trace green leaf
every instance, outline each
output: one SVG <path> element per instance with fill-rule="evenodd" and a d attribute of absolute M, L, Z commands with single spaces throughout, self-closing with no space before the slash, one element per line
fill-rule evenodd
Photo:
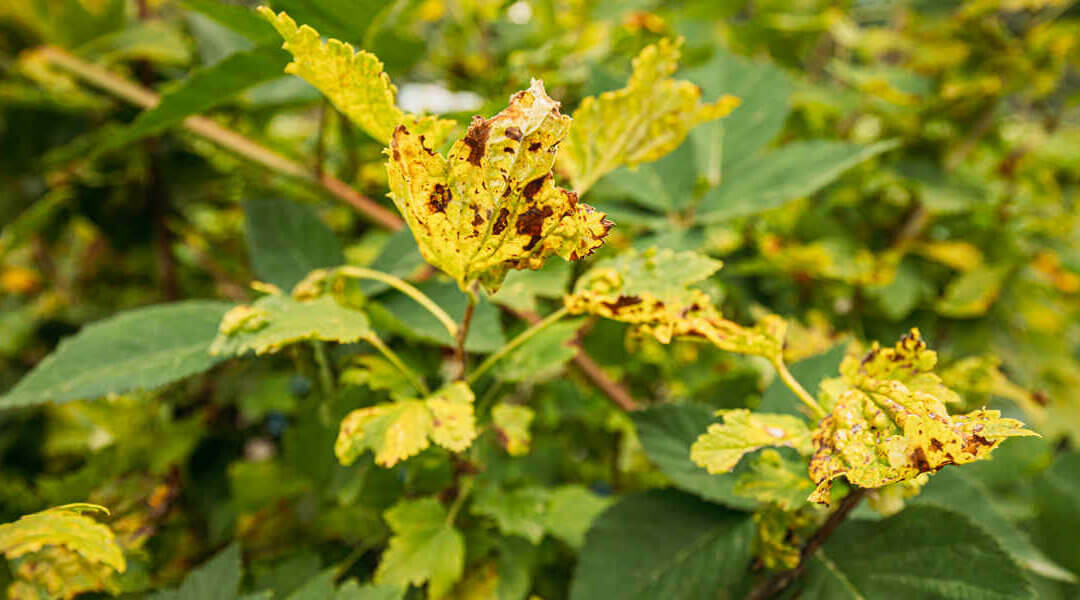
<path fill-rule="evenodd" d="M 811 195 L 840 176 L 843 172 L 876 155 L 896 147 L 896 142 L 888 141 L 864 146 L 841 142 L 820 140 L 792 143 L 767 154 L 749 165 L 728 174 L 723 183 L 706 194 L 700 205 L 699 222 L 715 222 L 738 217 L 744 217 L 780 207 L 791 200 Z"/>
<path fill-rule="evenodd" d="M 995 507 L 989 490 L 978 480 L 957 469 L 944 469 L 931 477 L 929 482 L 923 486 L 919 494 L 907 501 L 911 505 L 928 505 L 949 509 L 969 517 L 996 539 L 1007 553 L 1022 566 L 1044 577 L 1074 583 L 1078 580 L 1075 575 L 1058 565 L 1034 545 L 1026 534 Z"/>
<path fill-rule="evenodd" d="M 376 583 L 399 585 L 420 585 L 429 581 L 429 596 L 434 599 L 442 598 L 463 575 L 465 558 L 465 545 L 463 536 L 450 524 L 446 509 L 434 498 L 401 501 L 385 513 L 386 520 L 394 533 L 376 571 L 375 577 Z"/>
<path fill-rule="evenodd" d="M 749 471 L 743 474 L 737 479 L 733 492 L 738 495 L 748 497 L 760 502 L 774 504 L 786 511 L 793 511 L 807 504 L 807 499 L 814 488 L 813 482 L 808 478 L 806 460 L 793 460 L 786 458 L 775 450 L 769 449 L 763 451 L 751 461 Z"/>
<path fill-rule="evenodd" d="M 752 510 L 759 504 L 754 500 L 734 494 L 733 488 L 741 471 L 745 471 L 747 467 L 738 467 L 733 474 L 711 475 L 694 463 L 690 458 L 691 446 L 706 428 L 714 422 L 713 412 L 704 406 L 695 404 L 666 404 L 631 413 L 640 440 L 648 457 L 678 488 L 706 499 L 735 508 Z"/>
<path fill-rule="evenodd" d="M 557 147 L 566 135 L 571 120 L 558 112 L 558 103 L 548 97 L 540 80 L 533 80 L 531 87 L 511 96 L 508 107 L 489 119 L 475 118 L 464 138 L 454 143 L 445 159 L 416 127 L 403 125 L 394 130 L 387 166 L 391 199 L 408 224 L 426 261 L 453 277 L 463 291 L 478 280 L 491 294 L 496 292 L 510 269 L 539 269 L 550 256 L 557 255 L 570 262 L 584 258 L 600 247 L 612 224 L 590 206 L 579 203 L 577 194 L 555 186 L 552 170 Z"/>
<path fill-rule="evenodd" d="M 766 447 L 791 447 L 803 454 L 811 454 L 810 432 L 804 419 L 793 416 L 753 412 L 747 409 L 731 409 L 716 412 L 723 418 L 723 424 L 713 424 L 692 444 L 690 457 L 693 461 L 713 474 L 730 472 L 745 454 Z"/>
<path fill-rule="evenodd" d="M 904 600 L 912 598 L 931 598 L 943 600 L 993 600 L 1034 599 L 1035 594 L 1022 570 L 992 537 L 960 514 L 933 507 L 911 507 L 892 517 L 879 521 L 849 521 L 840 527 L 811 564 L 799 595 L 807 600 L 844 599 Z"/>
<path fill-rule="evenodd" d="M 174 590 L 164 590 L 152 595 L 149 600 L 237 600 L 241 580 L 243 575 L 240 546 L 234 543 L 197 568 L 188 573 L 180 587 Z"/>
<path fill-rule="evenodd" d="M 366 315 L 362 312 L 341 306 L 331 295 L 321 296 L 313 300 L 301 301 L 282 295 L 267 295 L 248 305 L 237 306 L 223 317 L 219 333 L 210 350 L 215 356 L 239 356 L 251 351 L 258 355 L 277 352 L 284 346 L 304 341 L 315 340 L 344 343 L 355 342 L 373 335 Z"/>
<path fill-rule="evenodd" d="M 713 600 L 723 590 L 739 582 L 750 564 L 753 524 L 749 515 L 728 510 L 675 491 L 652 491 L 625 497 L 602 514 L 589 532 L 575 571 L 570 593 L 570 600 L 653 600 L 663 598 L 677 598 L 681 600 Z"/>
<path fill-rule="evenodd" d="M 954 318 L 971 318 L 985 315 L 1000 294 L 1006 278 L 1012 270 L 1011 264 L 998 266 L 979 266 L 960 274 L 948 284 L 942 297 L 936 305 L 936 311 L 942 315 Z"/>
<path fill-rule="evenodd" d="M 1037 542 L 1046 553 L 1075 573 L 1080 571 L 1080 549 L 1075 542 L 1080 534 L 1080 521 L 1076 516 L 1080 511 L 1080 453 L 1072 451 L 1058 457 L 1051 467 L 1042 472 L 1035 482 L 1034 496 L 1038 510 L 1035 533 Z"/>
<path fill-rule="evenodd" d="M 519 382 L 541 382 L 557 375 L 562 371 L 564 365 L 576 355 L 579 350 L 570 344 L 575 340 L 582 325 L 582 319 L 574 319 L 555 323 L 534 336 L 504 358 L 496 367 L 496 376 L 506 381 Z"/>
<path fill-rule="evenodd" d="M 571 273 L 570 264 L 562 261 L 547 262 L 540 270 L 516 270 L 509 272 L 498 292 L 490 297 L 491 302 L 522 312 L 539 312 L 537 298 L 562 298 L 567 289 Z"/>
<path fill-rule="evenodd" d="M 542 487 L 528 486 L 509 491 L 502 490 L 493 486 L 483 486 L 476 490 L 470 511 L 475 514 L 489 517 L 494 520 L 503 534 L 520 536 L 535 544 L 543 538 L 545 531 L 545 518 L 549 496 L 548 490 Z"/>
<path fill-rule="evenodd" d="M 244 203 L 248 247 L 255 273 L 261 280 L 275 285 L 284 290 L 290 290 L 312 271 L 321 268 L 335 267 L 345 263 L 345 258 L 339 242 L 335 235 L 309 207 L 285 199 L 275 198 L 253 198 Z"/>
<path fill-rule="evenodd" d="M 438 319 L 412 299 L 400 293 L 386 295 L 385 301 L 380 297 L 383 318 L 375 321 L 386 320 L 389 327 L 428 342 L 453 347 L 455 343 Z M 490 353 L 500 348 L 506 341 L 500 322 L 498 309 L 481 297 L 476 307 L 466 342 L 466 351 L 478 353 Z M 429 281 L 416 286 L 447 312 L 456 322 L 460 322 L 464 314 L 467 298 L 455 284 L 449 282 Z M 372 316 L 376 317 L 375 311 L 380 309 L 371 306 Z"/>
<path fill-rule="evenodd" d="M 529 427 L 535 416 L 534 411 L 528 406 L 504 403 L 499 403 L 493 407 L 491 412 L 492 424 L 501 444 L 511 456 L 520 456 L 528 453 L 531 440 Z"/>
<path fill-rule="evenodd" d="M 665 213 L 683 209 L 694 202 L 698 174 L 696 152 L 692 143 L 686 141 L 669 154 L 654 162 L 641 165 L 634 169 L 624 168 L 618 170 L 605 180 L 605 184 L 610 182 L 611 187 L 633 200 L 641 206 Z"/>
<path fill-rule="evenodd" d="M 213 65 L 193 71 L 190 75 L 163 94 L 159 103 L 143 112 L 128 126 L 115 132 L 105 139 L 104 143 L 94 146 L 90 156 L 95 156 L 129 146 L 142 139 L 162 132 L 179 125 L 188 117 L 202 114 L 224 103 L 245 90 L 263 82 L 280 77 L 289 56 L 275 44 L 267 44 L 234 53 Z"/>
<path fill-rule="evenodd" d="M 232 31 L 259 45 L 279 41 L 279 37 L 255 11 L 245 6 L 222 3 L 216 0 L 182 0 L 182 4 L 185 8 L 196 11 Z"/>
<path fill-rule="evenodd" d="M 599 496 L 580 485 L 566 485 L 553 489 L 549 495 L 544 521 L 545 528 L 553 536 L 563 541 L 576 550 L 580 550 L 584 542 L 586 534 L 598 516 L 612 504 L 612 498 Z"/>
<path fill-rule="evenodd" d="M 722 141 L 721 180 L 739 175 L 744 162 L 748 164 L 760 160 L 763 148 L 775 138 L 783 126 L 789 112 L 789 102 L 792 86 L 784 72 L 770 62 L 750 61 L 717 47 L 712 59 L 703 65 L 686 71 L 686 77 L 701 86 L 705 95 L 711 97 L 723 94 L 732 94 L 740 99 L 740 105 L 721 122 L 723 133 Z M 715 140 L 701 139 L 710 132 L 704 126 L 690 134 L 699 149 L 699 155 L 707 156 L 714 152 L 702 152 L 701 148 L 715 145 Z M 710 171 L 706 163 L 705 174 Z"/>
<path fill-rule="evenodd" d="M 63 341 L 55 351 L 43 360 L 9 392 L 0 398 L 0 409 L 99 397 L 158 387 L 206 370 L 223 359 L 210 355 L 209 349 L 219 323 L 229 307 L 228 303 L 213 301 L 186 301 L 131 310 L 89 325 L 74 336 Z"/>
<path fill-rule="evenodd" d="M 126 569 L 125 557 L 111 529 L 80 512 L 96 510 L 109 513 L 104 507 L 86 504 L 72 504 L 53 508 L 21 517 L 17 521 L 0 525 L 0 551 L 10 560 L 39 551 L 48 546 L 61 546 L 78 554 L 89 562 L 107 565 L 120 573 Z"/>
<path fill-rule="evenodd" d="M 265 6 L 258 10 L 278 31 L 285 40 L 283 47 L 292 54 L 293 60 L 286 68 L 286 72 L 299 76 L 321 91 L 335 107 L 380 143 L 388 143 L 396 127 L 405 123 L 418 137 L 426 134 L 431 147 L 437 147 L 456 124 L 452 121 L 406 114 L 395 105 L 396 90 L 383 70 L 383 64 L 375 55 L 362 50 L 358 52 L 349 44 L 332 38 L 324 44 L 318 32 L 306 25 L 300 27 L 284 12 L 276 14 Z"/>
<path fill-rule="evenodd" d="M 361 4 L 357 4 L 348 0 L 274 0 L 270 3 L 276 10 L 285 11 L 300 22 L 305 23 L 318 30 L 326 36 L 348 41 L 360 42 L 366 38 L 370 27 L 376 24 L 381 11 L 393 3 L 389 0 L 368 0 Z"/>
<path fill-rule="evenodd" d="M 372 584 L 360 585 L 354 580 L 349 580 L 340 586 L 332 600 L 402 600 L 407 589 L 403 586 L 383 585 Z"/>
<path fill-rule="evenodd" d="M 633 61 L 633 72 L 626 87 L 584 99 L 573 115 L 575 123 L 563 144 L 559 159 L 559 168 L 570 180 L 575 193 L 583 194 L 599 179 L 620 166 L 634 167 L 639 164 L 654 161 L 679 147 L 694 126 L 726 116 L 740 101 L 732 96 L 724 96 L 711 104 L 701 102 L 701 89 L 689 81 L 670 79 L 671 75 L 677 70 L 682 40 L 662 39 L 659 43 L 646 47 Z"/>

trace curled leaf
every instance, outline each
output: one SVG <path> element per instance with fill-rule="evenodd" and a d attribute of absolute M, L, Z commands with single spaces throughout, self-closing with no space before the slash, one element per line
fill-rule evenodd
<path fill-rule="evenodd" d="M 419 453 L 430 446 L 431 441 L 457 453 L 469 447 L 476 436 L 473 402 L 475 396 L 464 382 L 456 382 L 439 390 L 424 400 L 408 399 L 354 410 L 342 420 L 334 451 L 342 465 L 350 465 L 367 450 L 373 450 L 377 464 L 388 468 Z"/>
<path fill-rule="evenodd" d="M 496 292 L 509 269 L 538 269 L 553 253 L 572 261 L 589 255 L 601 245 L 612 223 L 587 205 L 578 202 L 578 194 L 556 187 L 551 170 L 558 144 L 565 136 L 571 120 L 558 112 L 559 103 L 548 97 L 540 80 L 533 80 L 531 87 L 513 95 L 507 108 L 490 119 L 475 118 L 464 138 L 454 144 L 446 158 L 434 151 L 431 141 L 415 129 L 402 124 L 393 132 L 387 165 L 391 197 L 408 224 L 425 259 L 454 278 L 463 290 L 478 278 L 491 293 Z"/>
<path fill-rule="evenodd" d="M 745 454 L 765 447 L 776 446 L 791 447 L 804 454 L 811 453 L 810 432 L 803 420 L 791 415 L 756 413 L 746 409 L 736 409 L 717 412 L 723 419 L 723 424 L 713 424 L 692 444 L 690 457 L 696 464 L 707 469 L 710 474 L 725 473 L 731 471 Z"/>
<path fill-rule="evenodd" d="M 589 313 L 636 325 L 637 333 L 652 335 L 660 342 L 667 343 L 677 335 L 704 338 L 723 350 L 778 359 L 782 353 L 786 324 L 780 317 L 766 315 L 756 327 L 747 328 L 724 318 L 705 292 L 691 286 L 716 272 L 723 263 L 693 252 L 676 252 L 670 249 L 650 249 L 643 252 L 630 250 L 614 258 L 599 262 L 579 280 L 573 293 L 565 297 L 564 302 L 571 314 Z"/>
<path fill-rule="evenodd" d="M 534 417 L 534 411 L 526 406 L 511 404 L 499 403 L 492 410 L 492 419 L 496 434 L 500 442 L 511 456 L 520 456 L 528 453 L 531 440 L 529 427 Z"/>
<path fill-rule="evenodd" d="M 258 355 L 276 352 L 287 345 L 309 340 L 318 340 L 345 343 L 350 343 L 374 335 L 366 315 L 362 312 L 347 308 L 338 303 L 333 296 L 327 295 L 304 301 L 281 295 L 269 295 L 258 299 L 251 305 L 241 305 L 232 309 L 223 317 L 217 337 L 209 348 L 212 355 L 240 356 L 252 350 Z"/>
<path fill-rule="evenodd" d="M 911 479 L 923 473 L 932 473 L 949 464 L 963 464 L 984 458 L 1007 437 L 1035 435 L 1018 420 L 1000 417 L 1000 411 L 981 409 L 962 415 L 949 415 L 945 405 L 957 398 L 931 371 L 936 364 L 936 353 L 928 350 L 917 329 L 913 329 L 891 349 L 882 349 L 876 345 L 861 359 L 847 357 L 840 367 L 842 379 L 826 387 L 835 399 L 831 414 L 821 421 L 813 434 L 814 452 L 810 465 L 810 477 L 818 485 L 809 500 L 827 504 L 832 480 L 843 475 L 854 485 L 871 489 Z"/>
<path fill-rule="evenodd" d="M 727 95 L 710 104 L 701 102 L 701 89 L 691 82 L 669 78 L 677 70 L 682 40 L 662 39 L 659 43 L 648 46 L 633 60 L 633 72 L 626 87 L 584 99 L 574 114 L 575 125 L 564 143 L 559 159 L 559 169 L 568 176 L 575 191 L 582 194 L 604 175 L 621 166 L 633 167 L 641 163 L 654 161 L 674 150 L 684 141 L 690 130 L 699 124 L 726 116 L 740 103 L 736 97 Z"/>
<path fill-rule="evenodd" d="M 396 126 L 403 124 L 419 135 L 426 135 L 431 146 L 438 146 L 455 125 L 453 121 L 404 113 L 395 103 L 396 89 L 383 69 L 383 64 L 376 56 L 363 50 L 357 51 L 349 44 L 333 39 L 323 42 L 318 32 L 307 25 L 299 26 L 284 12 L 276 14 L 268 8 L 260 6 L 259 11 L 284 38 L 283 47 L 293 55 L 293 60 L 286 68 L 286 72 L 301 77 L 320 91 L 344 114 L 380 143 L 388 143 Z"/>

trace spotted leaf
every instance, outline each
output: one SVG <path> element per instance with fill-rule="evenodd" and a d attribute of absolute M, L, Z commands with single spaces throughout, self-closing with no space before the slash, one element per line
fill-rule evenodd
<path fill-rule="evenodd" d="M 395 130 L 387 153 L 390 158 L 387 165 L 391 198 L 409 226 L 425 259 L 454 278 L 463 290 L 478 279 L 490 292 L 496 292 L 510 269 L 539 269 L 549 256 L 556 254 L 567 260 L 578 260 L 598 249 L 612 224 L 603 214 L 578 201 L 578 194 L 556 187 L 551 170 L 558 144 L 564 139 L 571 120 L 558 112 L 559 104 L 547 96 L 541 81 L 533 80 L 531 87 L 513 95 L 507 108 L 490 119 L 475 118 L 464 138 L 454 144 L 446 158 L 433 150 L 432 142 L 416 129 L 403 124 Z"/>
<path fill-rule="evenodd" d="M 395 128 L 403 123 L 418 135 L 426 135 L 429 143 L 438 146 L 455 125 L 454 121 L 404 113 L 395 103 L 396 89 L 383 69 L 383 64 L 376 56 L 363 50 L 357 51 L 349 44 L 332 38 L 324 43 L 316 30 L 306 25 L 299 26 L 284 12 L 276 14 L 265 6 L 258 9 L 284 39 L 283 47 L 293 55 L 293 61 L 286 66 L 286 72 L 299 76 L 323 93 L 334 106 L 380 143 L 388 143 Z"/>
<path fill-rule="evenodd" d="M 810 465 L 810 476 L 817 486 L 809 500 L 828 504 L 832 480 L 842 475 L 859 487 L 874 488 L 915 478 L 922 473 L 932 473 L 947 465 L 968 463 L 985 458 L 1007 437 L 1036 435 L 1016 419 L 1002 418 L 999 411 L 982 409 L 963 415 L 949 415 L 945 402 L 955 401 L 955 393 L 944 386 L 932 370 L 936 364 L 936 353 L 929 351 L 916 328 L 890 349 L 881 349 L 876 343 L 863 358 L 847 357 L 841 365 L 841 378 L 823 386 L 834 399 L 831 413 L 820 422 L 813 435 L 814 453 Z"/>
<path fill-rule="evenodd" d="M 663 39 L 659 43 L 646 47 L 633 61 L 633 72 L 626 87 L 584 99 L 573 115 L 575 123 L 563 146 L 559 159 L 559 168 L 570 180 L 575 191 L 582 194 L 603 176 L 621 166 L 633 167 L 641 163 L 654 161 L 676 149 L 686 138 L 690 130 L 699 124 L 726 116 L 740 103 L 734 96 L 727 95 L 710 104 L 701 102 L 701 89 L 691 82 L 669 78 L 677 70 L 682 40 Z"/>
<path fill-rule="evenodd" d="M 528 453 L 531 440 L 529 427 L 534 417 L 534 411 L 526 406 L 511 404 L 499 403 L 492 410 L 492 419 L 495 430 L 500 442 L 511 456 L 520 456 Z"/>
<path fill-rule="evenodd" d="M 690 459 L 713 474 L 730 472 L 745 454 L 765 447 L 778 446 L 791 447 L 804 454 L 810 454 L 810 432 L 803 420 L 795 416 L 752 412 L 746 409 L 736 409 L 717 412 L 723 419 L 723 424 L 711 424 L 705 434 L 700 435 L 691 448 Z"/>

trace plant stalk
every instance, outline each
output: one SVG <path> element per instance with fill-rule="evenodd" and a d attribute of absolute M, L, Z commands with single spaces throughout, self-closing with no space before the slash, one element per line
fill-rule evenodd
<path fill-rule="evenodd" d="M 480 366 L 470 373 L 466 382 L 471 385 L 503 358 L 544 330 L 568 314 L 568 310 L 564 306 L 532 325 L 483 361 Z"/>
<path fill-rule="evenodd" d="M 395 276 L 383 272 L 356 266 L 346 265 L 336 269 L 337 272 L 349 277 L 379 281 L 388 285 L 407 295 L 427 310 L 440 321 L 451 337 L 457 337 L 459 332 L 457 323 L 440 307 L 433 300 L 418 289 L 407 282 Z"/>
<path fill-rule="evenodd" d="M 331 424 L 333 420 L 333 410 L 336 398 L 336 388 L 332 371 L 324 342 L 316 340 L 311 342 L 318 369 L 320 385 L 324 401 L 320 404 L 320 418 L 327 424 Z"/>
<path fill-rule="evenodd" d="M 811 412 L 813 417 L 818 420 L 824 418 L 827 414 L 818 402 L 807 391 L 788 370 L 781 356 L 769 359 L 770 360 L 781 379 L 785 384 L 803 403 Z"/>
<path fill-rule="evenodd" d="M 468 298 L 467 303 L 461 324 L 457 332 L 455 343 L 455 356 L 459 366 L 457 375 L 454 380 L 464 380 L 467 372 L 467 354 L 465 350 L 465 344 L 478 299 L 476 292 L 471 286 L 466 292 Z"/>
<path fill-rule="evenodd" d="M 373 346 L 404 375 L 408 378 L 416 390 L 424 396 L 430 395 L 430 390 L 422 378 L 414 371 L 407 366 L 402 359 L 387 346 L 375 335 L 371 335 L 364 338 L 369 344 Z"/>

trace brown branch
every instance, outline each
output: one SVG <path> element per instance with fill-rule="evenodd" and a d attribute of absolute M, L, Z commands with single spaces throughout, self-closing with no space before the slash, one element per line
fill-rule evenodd
<path fill-rule="evenodd" d="M 803 574 L 809 560 L 825 543 L 856 507 L 869 491 L 865 488 L 854 488 L 840 503 L 838 507 L 802 548 L 798 565 L 793 569 L 773 575 L 758 586 L 747 596 L 745 600 L 766 600 L 776 596 L 787 588 Z"/>
<path fill-rule="evenodd" d="M 403 223 L 397 215 L 369 198 L 360 194 L 343 182 L 329 175 L 315 176 L 310 169 L 269 149 L 246 137 L 219 125 L 211 119 L 200 116 L 191 116 L 183 121 L 183 128 L 247 159 L 265 166 L 276 173 L 314 183 L 330 195 L 347 203 L 375 223 L 387 229 L 396 230 L 403 228 Z M 157 105 L 160 99 L 159 95 L 143 86 L 119 76 L 97 65 L 88 62 L 58 47 L 48 46 L 39 50 L 39 55 L 58 67 L 66 70 L 94 85 L 143 108 L 151 108 Z"/>

